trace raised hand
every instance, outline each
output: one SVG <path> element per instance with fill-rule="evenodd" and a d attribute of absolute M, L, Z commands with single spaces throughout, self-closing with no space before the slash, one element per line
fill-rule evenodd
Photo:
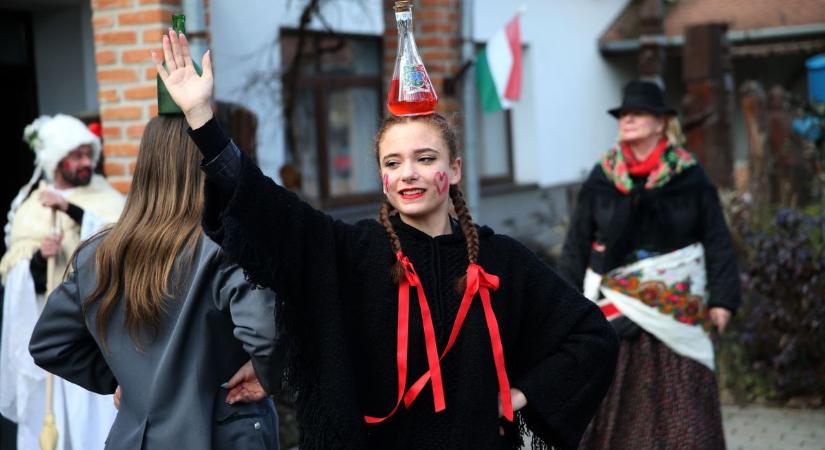
<path fill-rule="evenodd" d="M 172 98 L 181 109 L 186 117 L 188 124 L 194 129 L 198 128 L 211 119 L 213 115 L 210 102 L 214 83 L 211 64 L 211 55 L 209 51 L 204 54 L 202 60 L 202 76 L 197 74 L 192 63 L 187 38 L 182 34 L 178 34 L 171 28 L 167 34 L 162 37 L 163 55 L 163 60 L 156 52 L 152 51 L 152 57 L 157 71 Z M 166 67 L 161 64 L 165 61 Z"/>

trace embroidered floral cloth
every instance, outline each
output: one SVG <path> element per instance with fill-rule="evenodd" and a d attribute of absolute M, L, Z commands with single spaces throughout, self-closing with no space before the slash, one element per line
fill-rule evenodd
<path fill-rule="evenodd" d="M 671 178 L 697 163 L 695 157 L 684 149 L 671 146 L 663 152 L 659 162 L 648 175 L 645 185 L 645 189 L 654 189 L 665 185 Z M 627 195 L 633 187 L 633 183 L 620 143 L 608 151 L 602 159 L 601 166 L 608 179 L 612 181 L 616 188 Z"/>
<path fill-rule="evenodd" d="M 700 243 L 696 243 L 670 253 L 650 257 L 616 269 L 601 277 L 590 270 L 585 278 L 585 295 L 597 303 L 609 320 L 624 315 L 642 328 L 655 336 L 678 354 L 691 358 L 710 368 L 714 369 L 714 351 L 709 337 L 710 323 L 707 306 L 706 275 L 704 249 Z M 605 297 L 600 300 L 595 294 L 599 291 Z"/>
<path fill-rule="evenodd" d="M 690 325 L 697 325 L 710 332 L 710 323 L 708 309 L 704 302 L 702 297 L 691 292 L 691 281 L 689 277 L 677 282 L 671 283 L 655 280 L 642 281 L 643 271 L 637 271 L 622 275 L 618 275 L 604 278 L 603 286 L 639 300 L 648 306 L 655 308 L 662 313 L 670 315 L 677 321 Z"/>

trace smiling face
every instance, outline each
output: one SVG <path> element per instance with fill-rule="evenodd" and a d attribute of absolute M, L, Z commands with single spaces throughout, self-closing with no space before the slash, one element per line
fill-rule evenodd
<path fill-rule="evenodd" d="M 424 121 L 412 121 L 393 125 L 384 132 L 378 144 L 378 158 L 385 193 L 389 202 L 407 222 L 424 222 L 447 216 L 449 205 L 449 186 L 458 184 L 461 178 L 461 159 L 452 157 L 448 146 L 437 127 Z"/>

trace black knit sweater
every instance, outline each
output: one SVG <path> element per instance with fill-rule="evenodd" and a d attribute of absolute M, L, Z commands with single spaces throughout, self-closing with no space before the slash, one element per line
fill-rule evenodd
<path fill-rule="evenodd" d="M 386 232 L 377 221 L 370 220 L 351 225 L 334 220 L 309 206 L 262 174 L 254 164 L 242 156 L 239 176 L 233 185 L 213 170 L 207 182 L 204 230 L 244 268 L 252 282 L 272 288 L 285 300 L 282 313 L 291 348 L 288 379 L 298 394 L 298 415 L 302 449 L 516 449 L 520 442 L 519 430 L 511 427 L 505 437 L 499 436 L 498 387 L 490 340 L 480 302 L 476 298 L 454 347 L 442 364 L 447 410 L 434 414 L 431 388 L 427 387 L 408 410 L 401 408 L 389 421 L 376 425 L 364 424 L 363 415 L 383 416 L 393 408 L 397 393 L 396 348 L 397 290 L 389 272 L 395 259 Z M 518 242 L 481 226 L 479 263 L 490 273 L 501 277 L 501 287 L 492 293 L 492 302 L 502 335 L 508 376 L 513 387 L 523 390 L 529 404 L 516 415 L 544 442 L 558 448 L 574 448 L 610 384 L 617 354 L 617 339 L 598 309 Z M 457 233 L 433 238 L 393 217 L 405 254 L 410 258 L 422 280 L 432 315 L 440 351 L 444 348 L 461 299 L 455 282 L 466 270 L 468 262 L 463 234 Z M 408 385 L 427 370 L 423 331 L 414 288 L 411 294 Z M 230 142 L 223 153 L 236 151 Z"/>

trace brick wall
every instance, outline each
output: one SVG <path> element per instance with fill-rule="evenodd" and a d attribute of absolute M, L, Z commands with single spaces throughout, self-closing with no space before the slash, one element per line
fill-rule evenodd
<path fill-rule="evenodd" d="M 444 81 L 457 73 L 461 65 L 461 23 L 461 0 L 415 0 L 413 10 L 414 34 L 419 51 L 429 75 L 439 97 L 438 112 L 450 114 L 459 110 L 461 106 L 459 95 L 448 97 L 444 90 Z M 388 89 L 388 85 L 393 73 L 398 44 L 396 23 L 393 8 L 394 0 L 384 0 L 385 21 L 384 44 L 384 94 Z"/>
<path fill-rule="evenodd" d="M 123 193 L 127 192 L 130 186 L 141 135 L 148 120 L 157 114 L 155 70 L 151 60 L 150 49 L 160 49 L 160 39 L 171 23 L 171 14 L 180 12 L 180 0 L 92 0 L 95 56 L 97 66 L 98 94 L 103 132 L 105 162 L 105 171 L 112 185 Z"/>

